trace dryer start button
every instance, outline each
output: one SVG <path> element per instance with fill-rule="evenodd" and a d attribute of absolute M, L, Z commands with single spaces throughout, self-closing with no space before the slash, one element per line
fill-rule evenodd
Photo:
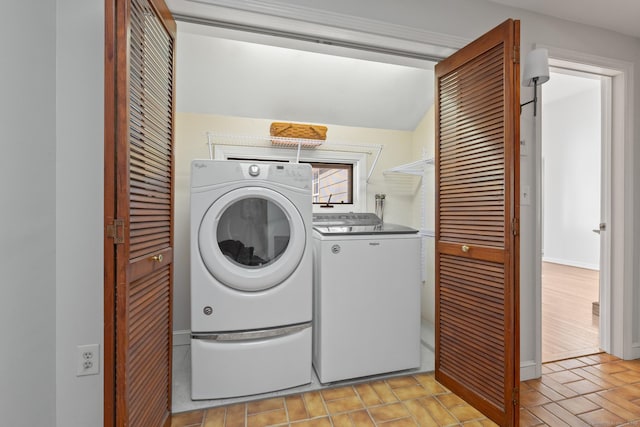
<path fill-rule="evenodd" d="M 252 164 L 251 166 L 250 164 L 248 171 L 250 176 L 256 177 L 257 176 L 260 174 L 260 168 L 258 165 L 254 164 Z"/>

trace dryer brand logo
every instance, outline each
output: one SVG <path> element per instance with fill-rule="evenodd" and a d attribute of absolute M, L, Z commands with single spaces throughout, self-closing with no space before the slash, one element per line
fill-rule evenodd
<path fill-rule="evenodd" d="M 193 166 L 198 169 L 206 168 L 207 166 L 206 164 L 200 163 L 194 163 Z"/>

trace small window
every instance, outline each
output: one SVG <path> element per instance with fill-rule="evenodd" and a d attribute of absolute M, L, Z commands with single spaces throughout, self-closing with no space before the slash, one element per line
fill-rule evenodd
<path fill-rule="evenodd" d="M 320 163 L 308 162 L 312 165 L 313 177 L 313 204 L 324 204 L 329 202 L 332 204 L 353 204 L 353 164 L 337 163 Z"/>

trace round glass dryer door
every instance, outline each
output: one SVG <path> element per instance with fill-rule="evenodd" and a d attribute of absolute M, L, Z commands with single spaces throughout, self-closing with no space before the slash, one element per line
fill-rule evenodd
<path fill-rule="evenodd" d="M 234 289 L 244 291 L 259 291 L 273 287 L 284 281 L 297 267 L 304 253 L 306 242 L 306 234 L 304 224 L 298 211 L 288 199 L 278 192 L 263 187 L 244 187 L 225 194 L 214 202 L 206 212 L 200 226 L 198 240 L 201 257 L 209 272 L 221 283 Z"/>

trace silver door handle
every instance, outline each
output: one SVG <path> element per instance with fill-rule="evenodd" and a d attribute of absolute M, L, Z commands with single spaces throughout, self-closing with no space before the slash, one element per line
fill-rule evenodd
<path fill-rule="evenodd" d="M 595 233 L 600 234 L 601 232 L 606 230 L 606 223 L 600 223 L 598 229 L 593 229 L 592 231 Z"/>

